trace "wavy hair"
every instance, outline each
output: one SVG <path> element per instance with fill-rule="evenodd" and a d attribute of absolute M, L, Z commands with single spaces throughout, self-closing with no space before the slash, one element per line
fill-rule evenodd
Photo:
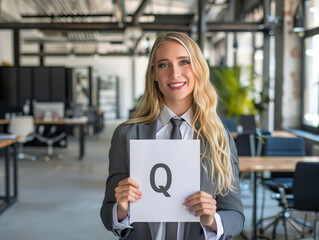
<path fill-rule="evenodd" d="M 177 32 L 169 32 L 158 35 L 150 53 L 146 76 L 145 91 L 133 115 L 133 118 L 123 124 L 140 123 L 149 123 L 156 120 L 163 106 L 164 102 L 163 95 L 155 81 L 155 53 L 159 46 L 168 41 L 174 41 L 182 45 L 187 51 L 190 58 L 191 66 L 196 76 L 192 105 L 194 113 L 194 120 L 192 124 L 193 134 L 202 140 L 203 147 L 204 151 L 201 156 L 201 162 L 208 160 L 208 167 L 205 167 L 206 172 L 208 172 L 212 182 L 216 181 L 216 189 L 215 194 L 227 195 L 228 191 L 233 190 L 234 173 L 233 175 L 230 149 L 226 131 L 217 113 L 218 95 L 211 83 L 209 75 L 210 74 L 208 65 L 201 51 L 197 45 L 190 37 L 185 34 Z"/>

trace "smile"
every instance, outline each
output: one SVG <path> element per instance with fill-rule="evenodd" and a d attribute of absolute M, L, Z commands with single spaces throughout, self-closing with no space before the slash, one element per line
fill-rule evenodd
<path fill-rule="evenodd" d="M 186 84 L 186 82 L 181 82 L 183 83 L 172 83 L 167 85 L 171 88 L 177 89 L 180 88 Z"/>

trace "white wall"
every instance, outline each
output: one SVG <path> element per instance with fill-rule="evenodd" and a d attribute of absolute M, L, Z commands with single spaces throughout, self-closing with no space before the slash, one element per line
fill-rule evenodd
<path fill-rule="evenodd" d="M 140 97 L 144 92 L 145 88 L 145 76 L 148 63 L 148 57 L 145 56 L 135 57 L 135 89 L 134 98 L 136 99 Z"/>
<path fill-rule="evenodd" d="M 12 65 L 14 64 L 13 51 L 13 34 L 11 30 L 0 30 L 0 63 L 2 65 L 1 63 L 4 62 L 10 63 Z"/>

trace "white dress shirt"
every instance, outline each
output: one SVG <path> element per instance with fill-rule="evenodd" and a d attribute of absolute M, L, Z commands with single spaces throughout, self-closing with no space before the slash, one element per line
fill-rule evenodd
<path fill-rule="evenodd" d="M 170 119 L 174 117 L 178 118 L 165 104 L 160 113 L 157 123 L 156 139 L 170 139 L 171 133 L 173 127 L 170 121 Z M 192 139 L 192 129 L 193 115 L 193 111 L 192 107 L 181 116 L 184 120 L 180 127 L 181 134 L 183 139 Z M 206 227 L 201 224 L 203 229 L 206 240 L 218 240 L 224 231 L 220 216 L 217 212 L 214 216 L 217 226 L 217 232 L 212 231 L 210 228 Z M 166 226 L 165 222 L 157 223 L 149 223 L 152 239 L 157 240 L 165 240 L 165 234 Z M 133 228 L 129 225 L 131 224 L 129 215 L 124 219 L 120 222 L 118 222 L 117 217 L 117 202 L 113 208 L 113 228 L 119 232 L 126 228 Z M 177 240 L 183 240 L 185 222 L 178 222 L 178 229 Z"/>

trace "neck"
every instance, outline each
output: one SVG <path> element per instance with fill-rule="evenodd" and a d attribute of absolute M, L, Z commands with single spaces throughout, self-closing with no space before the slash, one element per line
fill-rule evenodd
<path fill-rule="evenodd" d="M 170 110 L 176 114 L 176 116 L 180 117 L 191 107 L 191 103 L 187 104 L 183 103 L 177 103 L 171 104 L 169 103 L 165 103 L 165 104 Z"/>

